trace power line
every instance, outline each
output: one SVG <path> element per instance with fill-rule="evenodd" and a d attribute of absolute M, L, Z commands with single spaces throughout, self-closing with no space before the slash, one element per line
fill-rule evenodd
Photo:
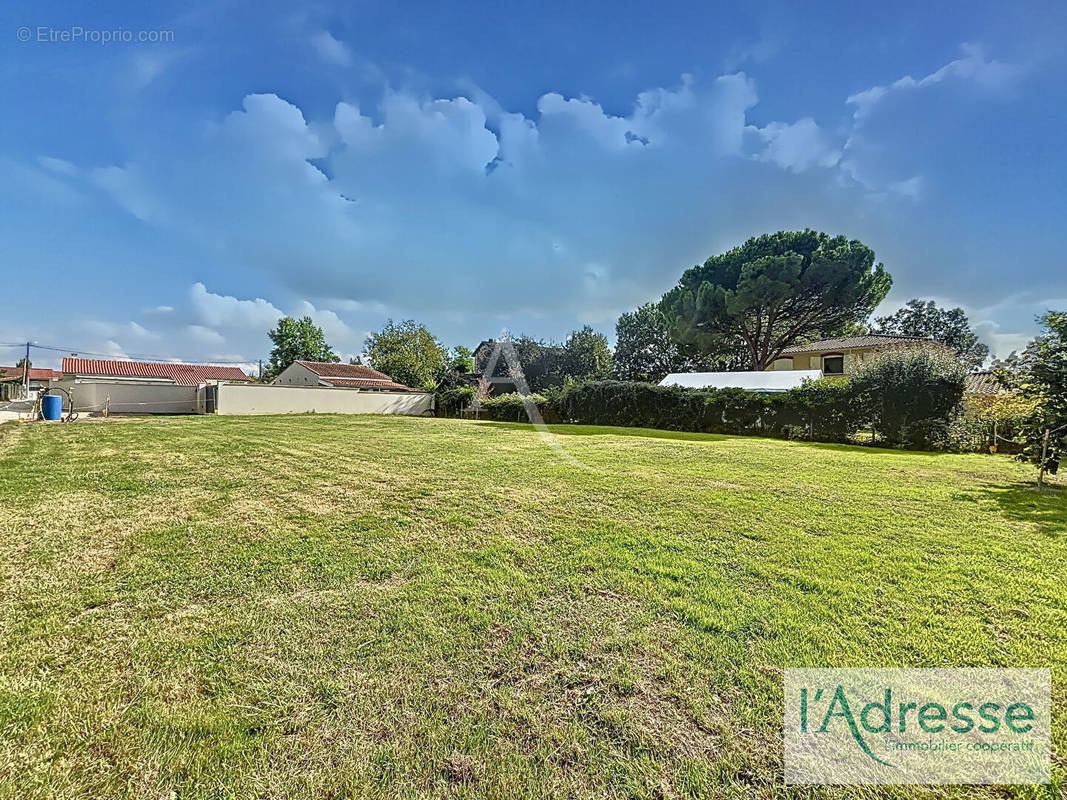
<path fill-rule="evenodd" d="M 166 356 L 151 355 L 132 353 L 128 353 L 120 357 L 112 353 L 106 353 L 94 352 L 74 347 L 62 347 L 51 345 L 30 344 L 31 348 L 70 354 L 74 356 L 93 356 L 115 360 L 134 360 L 155 361 L 165 363 L 180 363 L 192 364 L 204 362 L 191 362 Z M 255 362 L 251 360 L 230 360 L 206 359 L 214 364 L 250 365 Z M 12 344 L 0 343 L 0 347 L 7 348 L 26 348 L 26 342 Z"/>

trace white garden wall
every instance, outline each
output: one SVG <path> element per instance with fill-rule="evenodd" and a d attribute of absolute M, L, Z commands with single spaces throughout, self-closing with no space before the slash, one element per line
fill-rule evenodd
<path fill-rule="evenodd" d="M 221 384 L 218 388 L 218 414 L 228 415 L 321 413 L 364 414 L 391 414 L 424 415 L 433 410 L 433 395 L 428 393 L 368 391 L 336 388 L 275 385 L 261 385 Z"/>
<path fill-rule="evenodd" d="M 198 397 L 198 388 L 194 386 L 179 386 L 171 384 L 153 384 L 116 381 L 101 381 L 77 379 L 60 381 L 55 385 L 70 392 L 73 398 L 75 410 L 81 413 L 101 413 L 107 405 L 110 414 L 180 414 L 203 413 L 202 399 Z M 64 410 L 68 410 L 67 397 L 63 396 Z"/>

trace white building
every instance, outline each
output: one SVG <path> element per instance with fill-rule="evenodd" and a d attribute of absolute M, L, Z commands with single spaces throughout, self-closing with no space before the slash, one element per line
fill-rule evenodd
<path fill-rule="evenodd" d="M 822 370 L 791 370 L 787 371 L 746 371 L 726 372 L 680 373 L 669 374 L 660 382 L 660 386 L 679 386 L 687 388 L 714 389 L 736 388 L 755 393 L 782 393 L 801 386 L 804 380 L 817 380 L 823 376 Z"/>

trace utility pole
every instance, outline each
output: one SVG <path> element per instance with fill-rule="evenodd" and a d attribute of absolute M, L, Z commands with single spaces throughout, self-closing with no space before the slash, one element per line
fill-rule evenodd
<path fill-rule="evenodd" d="M 261 382 L 262 380 L 262 359 L 259 359 L 258 364 L 258 381 Z"/>
<path fill-rule="evenodd" d="M 23 366 L 23 398 L 29 398 L 29 381 L 30 359 L 30 350 L 31 344 L 28 340 L 26 344 L 25 358 Z"/>

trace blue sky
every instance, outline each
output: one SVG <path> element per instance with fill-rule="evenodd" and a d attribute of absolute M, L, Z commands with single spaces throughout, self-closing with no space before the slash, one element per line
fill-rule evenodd
<path fill-rule="evenodd" d="M 915 296 L 964 307 L 985 341 L 1000 355 L 1026 344 L 1041 310 L 1067 307 L 1067 165 L 1062 134 L 1067 125 L 1067 7 L 1062 3 L 820 3 L 537 4 L 347 3 L 95 3 L 7 3 L 0 12 L 0 264 L 6 288 L 0 344 L 31 339 L 84 352 L 252 362 L 270 350 L 265 332 L 281 314 L 311 314 L 343 355 L 357 354 L 365 335 L 390 317 L 422 320 L 449 345 L 474 344 L 505 329 L 556 339 L 585 323 L 612 336 L 617 314 L 662 295 L 685 268 L 761 232 L 809 227 L 859 238 L 874 249 L 896 280 L 883 314 Z M 79 27 L 83 32 L 126 31 L 135 41 L 52 41 Z M 139 42 L 140 31 L 165 31 L 163 42 Z M 18 355 L 0 348 L 0 364 Z"/>

